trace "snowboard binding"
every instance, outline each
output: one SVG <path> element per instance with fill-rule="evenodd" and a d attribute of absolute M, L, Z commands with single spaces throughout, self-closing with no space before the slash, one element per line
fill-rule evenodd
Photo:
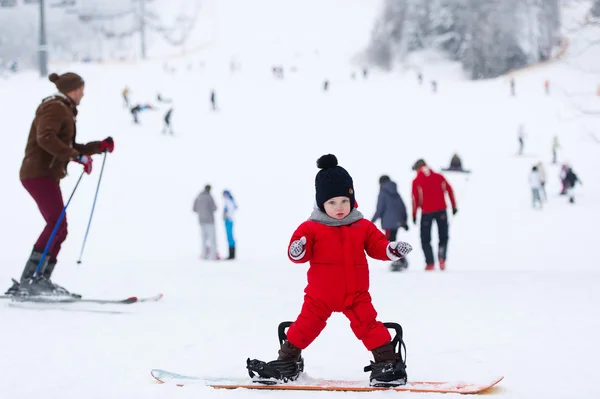
<path fill-rule="evenodd" d="M 293 381 L 297 379 L 304 369 L 304 361 L 299 352 L 297 358 L 279 359 L 268 362 L 248 358 L 246 367 L 253 382 L 268 385 L 273 385 Z M 281 348 L 283 348 L 287 341 L 286 329 L 290 327 L 293 322 L 281 322 L 278 327 L 278 336 Z"/>
<path fill-rule="evenodd" d="M 370 377 L 370 385 L 374 387 L 394 387 L 406 385 L 407 381 L 406 364 L 406 347 L 403 340 L 403 331 L 401 326 L 397 323 L 388 323 L 383 323 L 386 328 L 395 330 L 396 334 L 392 340 L 391 345 L 395 353 L 395 361 L 377 362 L 373 362 L 369 365 L 364 367 L 364 372 L 371 372 Z M 402 354 L 402 349 L 404 349 L 404 357 Z"/>

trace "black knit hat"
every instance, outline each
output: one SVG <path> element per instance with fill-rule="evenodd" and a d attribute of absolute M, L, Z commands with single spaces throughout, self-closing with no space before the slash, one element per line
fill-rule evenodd
<path fill-rule="evenodd" d="M 325 212 L 324 203 L 332 198 L 340 196 L 349 197 L 352 210 L 355 206 L 355 195 L 352 178 L 348 172 L 342 167 L 338 165 L 338 161 L 334 154 L 328 154 L 320 157 L 317 161 L 317 167 L 321 169 L 317 174 L 315 179 L 316 201 L 317 205 L 321 211 Z"/>

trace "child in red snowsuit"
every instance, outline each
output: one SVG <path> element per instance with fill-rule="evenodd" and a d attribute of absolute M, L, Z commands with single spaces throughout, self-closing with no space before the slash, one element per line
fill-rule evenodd
<path fill-rule="evenodd" d="M 350 321 L 351 328 L 356 336 L 374 356 L 375 361 L 372 365 L 371 383 L 384 380 L 389 385 L 402 385 L 406 383 L 405 365 L 395 351 L 388 329 L 379 321 L 369 293 L 369 271 L 365 251 L 370 257 L 381 260 L 400 260 L 412 250 L 409 244 L 402 242 L 389 242 L 381 231 L 355 208 L 355 196 L 352 178 L 344 168 L 338 166 L 336 156 L 329 154 L 318 159 L 317 164 L 320 169 L 315 180 L 317 206 L 308 220 L 301 224 L 293 234 L 288 249 L 288 256 L 293 263 L 310 262 L 304 302 L 300 315 L 287 332 L 287 339 L 281 345 L 278 359 L 267 364 L 276 368 L 289 380 L 294 380 L 302 370 L 294 367 L 301 359 L 301 351 L 310 345 L 326 326 L 326 322 L 333 312 L 342 312 Z"/>

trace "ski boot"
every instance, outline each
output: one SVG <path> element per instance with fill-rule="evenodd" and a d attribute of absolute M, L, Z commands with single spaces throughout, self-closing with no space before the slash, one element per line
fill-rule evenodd
<path fill-rule="evenodd" d="M 52 259 L 48 261 L 48 262 L 41 276 L 48 281 L 52 286 L 54 291 L 54 295 L 61 296 L 66 296 L 71 297 L 79 300 L 82 296 L 78 294 L 71 293 L 63 287 L 51 281 L 50 278 L 56 265 L 57 261 L 56 259 Z"/>
<path fill-rule="evenodd" d="M 274 385 L 283 382 L 295 381 L 304 370 L 304 361 L 301 355 L 301 350 L 289 342 L 284 330 L 290 326 L 293 322 L 282 322 L 279 326 L 278 331 L 280 346 L 277 359 L 269 362 L 265 362 L 257 359 L 247 359 L 247 367 L 249 375 L 254 382 L 269 385 Z"/>
<path fill-rule="evenodd" d="M 65 297 L 81 298 L 81 296 L 76 294 L 71 294 L 64 288 L 52 283 L 50 277 L 56 264 L 56 260 L 45 259 L 40 269 L 40 273 L 35 275 L 38 265 L 44 253 L 38 251 L 34 248 L 27 262 L 21 277 L 17 291 L 13 296 L 17 297 L 44 296 L 57 297 Z"/>
<path fill-rule="evenodd" d="M 370 378 L 370 386 L 377 387 L 395 387 L 407 384 L 406 361 L 406 348 L 402 338 L 402 327 L 396 323 L 384 323 L 384 327 L 396 329 L 396 335 L 391 342 L 373 350 L 374 362 L 364 368 L 365 372 L 371 371 Z M 402 348 L 404 348 L 404 359 L 402 356 Z M 396 352 L 396 346 L 398 349 Z"/>

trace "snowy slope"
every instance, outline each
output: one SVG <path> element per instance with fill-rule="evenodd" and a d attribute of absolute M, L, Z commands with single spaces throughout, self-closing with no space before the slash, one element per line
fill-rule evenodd
<path fill-rule="evenodd" d="M 399 236 L 416 247 L 407 273 L 390 274 L 384 262 L 371 261 L 371 292 L 381 320 L 401 322 L 405 330 L 409 379 L 484 381 L 493 376 L 504 375 L 498 397 L 593 398 L 600 394 L 596 379 L 598 312 L 600 274 L 595 263 L 596 223 L 600 212 L 600 192 L 596 177 L 600 166 L 599 145 L 582 127 L 598 132 L 595 116 L 577 113 L 565 92 L 584 92 L 592 108 L 597 75 L 579 71 L 567 63 L 575 53 L 566 54 L 566 61 L 516 74 L 518 97 L 510 98 L 506 78 L 476 83 L 455 79 L 454 67 L 448 64 L 448 79 L 438 67 L 439 94 L 434 95 L 410 73 L 350 79 L 349 48 L 326 61 L 312 56 L 297 60 L 299 70 L 280 82 L 269 75 L 270 47 L 260 41 L 253 58 L 249 47 L 240 58 L 242 70 L 232 75 L 228 69 L 230 50 L 218 47 L 212 55 L 221 68 L 202 56 L 175 61 L 177 74 L 165 74 L 160 63 L 123 66 L 73 65 L 88 81 L 78 120 L 78 134 L 81 142 L 111 135 L 117 140 L 115 152 L 109 155 L 83 263 L 76 265 L 103 157 L 96 157 L 93 175 L 84 177 L 69 209 L 69 233 L 54 278 L 58 283 L 92 298 L 165 293 L 163 302 L 123 307 L 68 305 L 41 310 L 17 308 L 6 301 L 0 305 L 4 362 L 0 362 L 0 397 L 99 398 L 256 398 L 284 394 L 271 392 L 217 391 L 201 387 L 178 388 L 151 383 L 149 369 L 160 368 L 196 375 L 243 377 L 246 357 L 273 358 L 277 349 L 276 327 L 281 320 L 293 320 L 300 309 L 307 267 L 290 263 L 286 257 L 287 242 L 294 228 L 309 216 L 314 196 L 315 159 L 332 151 L 353 176 L 361 211 L 369 218 L 374 210 L 380 174 L 388 174 L 397 182 L 405 202 L 410 203 L 411 164 L 422 156 L 436 169 L 446 165 L 455 150 L 474 172 L 469 179 L 448 174 L 456 192 L 460 212 L 451 221 L 448 271 L 424 274 L 417 227 Z M 0 282 L 17 276 L 43 223 L 35 206 L 17 179 L 30 119 L 40 99 L 52 91 L 51 84 L 26 73 L 0 82 L 0 109 L 5 128 L 0 173 L 2 189 Z M 240 206 L 236 227 L 239 260 L 227 264 L 199 261 L 199 229 L 191 209 L 193 199 L 206 183 L 211 183 L 219 206 L 221 189 L 231 188 Z M 335 314 L 322 334 L 305 352 L 306 370 L 313 377 L 367 379 L 362 370 L 371 357 L 350 330 L 344 316 Z M 125 83 L 131 87 L 134 101 L 153 101 L 157 91 L 174 99 L 175 138 L 159 135 L 164 108 L 141 114 L 142 126 L 133 126 L 119 95 Z M 558 166 L 551 165 L 551 138 L 557 133 L 564 148 L 560 159 L 569 161 L 584 182 L 574 207 L 559 195 Z M 543 211 L 531 210 L 526 176 L 532 165 L 541 160 L 547 167 L 549 200 Z M 360 24 L 369 7 L 339 22 L 339 29 L 351 33 Z M 524 122 L 528 136 L 525 157 L 517 157 L 517 125 Z M 81 169 L 74 164 L 62 185 L 65 197 L 69 195 Z M 209 112 L 209 89 L 216 87 L 220 113 Z M 291 48 L 314 44 L 298 35 L 288 41 Z M 599 68 L 593 52 L 576 62 Z M 326 68 L 332 84 L 328 94 L 320 91 Z M 317 28 L 333 13 L 312 13 Z M 224 228 L 217 226 L 221 254 L 226 250 Z M 543 95 L 543 80 L 552 79 L 552 96 Z M 342 396 L 289 392 L 290 397 Z M 205 68 L 185 69 L 186 63 L 205 61 Z M 340 2 L 322 2 L 332 11 Z M 219 24 L 236 24 L 222 15 Z M 437 394 L 402 394 L 426 398 Z"/>

